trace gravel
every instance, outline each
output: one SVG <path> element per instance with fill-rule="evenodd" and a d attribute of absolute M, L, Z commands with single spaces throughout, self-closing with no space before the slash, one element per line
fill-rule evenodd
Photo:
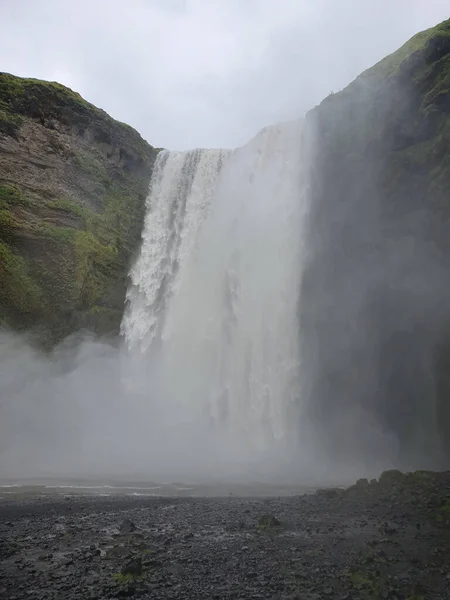
<path fill-rule="evenodd" d="M 303 496 L 272 498 L 172 498 L 75 496 L 63 499 L 56 497 L 0 500 L 0 598 L 7 600 L 53 600 L 128 598 L 214 600 L 278 599 L 283 600 L 347 600 L 368 599 L 409 600 L 450 599 L 450 473 L 418 473 L 407 476 L 398 473 L 377 481 L 362 480 L 347 490 L 323 490 Z"/>

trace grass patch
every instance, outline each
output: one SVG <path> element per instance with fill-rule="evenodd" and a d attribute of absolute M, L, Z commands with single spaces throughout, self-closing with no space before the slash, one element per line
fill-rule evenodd
<path fill-rule="evenodd" d="M 433 516 L 433 521 L 440 526 L 445 527 L 450 527 L 450 498 L 445 498 L 441 500 L 440 506 L 436 510 Z"/>
<path fill-rule="evenodd" d="M 41 289 L 31 277 L 29 273 L 28 266 L 24 258 L 14 253 L 9 246 L 0 241 L 0 280 L 2 284 L 0 287 L 0 303 L 10 307 L 15 311 L 21 311 L 25 313 L 32 313 L 41 307 Z"/>
<path fill-rule="evenodd" d="M 384 79 L 396 75 L 403 63 L 416 53 L 426 50 L 427 46 L 431 40 L 440 38 L 450 36 L 450 20 L 447 20 L 434 27 L 416 34 L 397 50 L 384 58 L 372 67 L 363 72 L 357 79 L 373 78 Z"/>
<path fill-rule="evenodd" d="M 123 574 L 119 572 L 119 573 L 114 574 L 114 581 L 118 584 L 122 585 L 131 583 L 138 580 L 142 579 L 142 576 L 139 576 L 128 573 L 127 574 Z"/>
<path fill-rule="evenodd" d="M 50 208 L 67 212 L 79 217 L 84 217 L 87 209 L 69 200 L 60 199 L 56 200 L 47 202 L 47 206 Z"/>
<path fill-rule="evenodd" d="M 281 523 L 275 516 L 271 515 L 263 515 L 259 520 L 258 525 L 258 529 L 267 531 L 271 530 L 276 530 L 281 527 Z"/>
<path fill-rule="evenodd" d="M 81 170 L 103 185 L 107 190 L 112 184 L 111 179 L 106 169 L 99 159 L 92 154 L 79 152 L 75 157 L 75 165 Z"/>
<path fill-rule="evenodd" d="M 106 280 L 111 276 L 111 268 L 117 263 L 117 251 L 114 247 L 102 244 L 93 234 L 86 231 L 76 231 L 74 238 L 74 246 L 76 258 L 76 284 L 80 294 L 80 299 L 83 306 L 88 307 L 93 305 L 101 297 L 105 288 Z"/>
<path fill-rule="evenodd" d="M 360 592 L 362 598 L 367 598 L 367 600 L 373 600 L 386 597 L 382 595 L 386 593 L 386 584 L 384 580 L 381 576 L 376 576 L 370 573 L 367 573 L 360 570 L 356 570 L 354 571 L 347 571 L 347 575 L 351 587 Z"/>
<path fill-rule="evenodd" d="M 76 233 L 75 229 L 67 227 L 47 227 L 44 232 L 50 237 L 58 242 L 65 244 L 71 243 L 74 239 Z"/>
<path fill-rule="evenodd" d="M 33 203 L 27 198 L 22 194 L 18 186 L 13 184 L 0 184 L 0 208 L 5 208 L 11 206 L 31 206 Z"/>
<path fill-rule="evenodd" d="M 18 115 L 12 114 L 0 106 L 0 134 L 12 137 L 17 137 L 20 128 L 23 122 L 23 118 Z"/>

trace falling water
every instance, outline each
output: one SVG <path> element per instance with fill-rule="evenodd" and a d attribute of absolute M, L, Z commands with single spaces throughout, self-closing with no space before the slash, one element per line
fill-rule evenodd
<path fill-rule="evenodd" d="M 208 150 L 160 153 L 156 163 L 149 194 L 140 254 L 132 269 L 122 330 L 130 351 L 150 373 L 149 401 L 155 406 L 154 418 L 159 431 L 188 434 L 215 462 L 247 463 L 264 460 L 288 444 L 296 427 L 300 386 L 298 379 L 299 356 L 297 315 L 301 267 L 301 230 L 305 207 L 305 186 L 302 169 L 302 127 L 300 122 L 290 122 L 264 129 L 246 145 L 234 151 Z"/>

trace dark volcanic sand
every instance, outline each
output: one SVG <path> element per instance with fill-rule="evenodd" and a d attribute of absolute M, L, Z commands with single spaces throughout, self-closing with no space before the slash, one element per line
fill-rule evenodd
<path fill-rule="evenodd" d="M 101 599 L 127 597 L 161 599 L 288 599 L 292 600 L 347 599 L 450 599 L 450 473 L 420 473 L 410 476 L 393 475 L 370 485 L 362 482 L 346 491 L 336 490 L 301 496 L 265 499 L 229 498 L 203 498 L 85 497 L 1 500 L 0 505 L 0 598 L 5 600 L 22 599 Z M 142 565 L 142 575 L 121 575 L 121 570 L 131 561 L 135 571 Z M 279 527 L 262 519 L 264 515 L 274 516 L 280 523 Z"/>

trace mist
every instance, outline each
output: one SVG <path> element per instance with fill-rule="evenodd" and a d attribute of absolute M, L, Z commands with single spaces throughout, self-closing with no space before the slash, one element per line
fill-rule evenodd
<path fill-rule="evenodd" d="M 190 482 L 222 480 L 244 474 L 246 455 L 240 455 L 237 447 L 220 448 L 221 443 L 201 421 L 193 422 L 198 416 L 194 411 L 180 412 L 180 403 L 174 408 L 158 398 L 156 379 L 157 364 L 130 355 L 126 350 L 90 337 L 67 340 L 47 355 L 32 349 L 25 338 L 4 331 L 0 338 L 0 392 L 2 417 L 0 427 L 0 473 L 3 478 L 87 477 L 126 480 L 186 481 Z"/>
<path fill-rule="evenodd" d="M 375 397 L 378 383 L 376 334 L 371 329 L 370 302 L 378 309 L 377 292 L 399 271 L 411 273 L 402 286 L 416 286 L 416 313 L 434 308 L 425 292 L 428 286 L 415 280 L 419 263 L 408 261 L 406 238 L 403 253 L 396 231 L 391 234 L 397 257 L 385 268 L 389 245 L 367 271 L 367 262 L 350 247 L 339 264 L 332 240 L 353 224 L 365 243 L 389 240 L 380 233 L 379 219 L 370 207 L 325 213 L 332 226 L 325 237 L 315 224 L 314 192 L 312 144 L 299 120 L 266 128 L 245 146 L 232 152 L 204 150 L 159 153 L 149 194 L 140 252 L 132 268 L 120 343 L 110 343 L 81 333 L 57 346 L 49 355 L 34 349 L 26 337 L 4 331 L 0 337 L 0 478 L 82 478 L 168 482 L 261 482 L 308 485 L 345 484 L 361 476 L 377 476 L 382 469 L 401 464 L 401 430 L 390 427 L 392 419 L 383 400 L 377 409 L 366 399 Z"/>
<path fill-rule="evenodd" d="M 435 130 L 420 112 L 420 94 L 412 79 L 425 58 L 421 57 L 404 65 L 403 77 L 393 78 L 377 89 L 377 82 L 361 77 L 345 92 L 330 97 L 309 115 L 311 158 L 310 207 L 304 241 L 307 252 L 303 270 L 299 328 L 302 341 L 301 379 L 305 383 L 304 398 L 317 438 L 338 463 L 351 461 L 355 455 L 391 460 L 397 467 L 407 470 L 448 467 L 448 429 L 447 398 L 449 299 L 448 226 L 439 195 L 427 167 L 415 167 L 409 152 L 426 140 L 432 140 Z M 374 423 L 383 437 L 367 434 L 367 423 Z"/>
<path fill-rule="evenodd" d="M 312 421 L 302 420 L 297 441 L 289 445 L 273 444 L 253 452 L 239 431 L 225 433 L 206 420 L 200 419 L 194 407 L 181 412 L 179 403 L 171 406 L 158 395 L 155 384 L 157 365 L 130 355 L 126 350 L 87 335 L 67 340 L 47 355 L 34 348 L 25 337 L 3 331 L 0 335 L 0 475 L 2 479 L 40 481 L 55 478 L 66 481 L 72 478 L 114 482 L 151 481 L 159 483 L 261 483 L 309 485 L 346 484 L 363 475 L 376 476 L 381 469 L 394 464 L 389 458 L 380 459 L 380 449 L 395 443 L 374 423 L 370 424 L 364 414 L 360 415 L 365 434 L 359 429 L 355 436 L 371 434 L 378 442 L 376 450 L 370 461 L 360 456 L 346 462 L 337 462 L 320 447 Z"/>

